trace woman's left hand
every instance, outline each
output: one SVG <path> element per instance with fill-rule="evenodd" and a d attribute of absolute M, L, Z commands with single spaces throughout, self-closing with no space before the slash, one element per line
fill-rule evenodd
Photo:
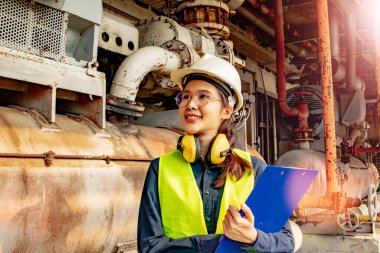
<path fill-rule="evenodd" d="M 254 217 L 250 209 L 247 205 L 243 203 L 241 207 L 242 211 L 246 214 L 243 218 L 235 205 L 231 205 L 227 211 L 227 213 L 223 222 L 223 227 L 225 235 L 229 238 L 233 240 L 238 241 L 245 243 L 252 244 L 257 240 L 258 233 L 254 226 Z"/>

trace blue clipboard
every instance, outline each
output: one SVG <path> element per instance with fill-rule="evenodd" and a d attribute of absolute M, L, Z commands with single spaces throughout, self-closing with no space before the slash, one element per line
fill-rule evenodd
<path fill-rule="evenodd" d="M 279 166 L 267 166 L 246 202 L 246 203 L 250 208 L 255 217 L 255 227 L 264 232 L 269 233 L 278 232 L 283 226 L 288 219 L 311 184 L 318 172 L 319 171 L 303 169 L 283 167 Z M 245 253 L 248 252 L 241 248 L 242 244 L 234 241 L 223 235 L 215 252 L 215 253 L 240 252 Z"/>

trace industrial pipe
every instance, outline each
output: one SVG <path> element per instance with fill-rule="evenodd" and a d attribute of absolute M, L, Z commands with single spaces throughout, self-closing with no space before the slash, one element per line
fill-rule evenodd
<path fill-rule="evenodd" d="M 328 7 L 327 0 L 317 0 L 318 28 L 318 32 L 319 38 L 318 42 L 319 50 L 319 56 L 321 75 L 321 80 L 323 100 L 323 119 L 325 142 L 325 156 L 326 170 L 327 192 L 327 196 L 339 190 L 336 170 L 337 168 L 336 164 L 337 160 L 336 149 L 336 141 L 334 109 L 334 101 L 332 79 L 331 59 L 330 42 L 328 12 Z"/>
<path fill-rule="evenodd" d="M 287 115 L 291 116 L 295 116 L 299 113 L 297 108 L 290 108 L 287 103 L 286 96 L 286 89 L 285 66 L 285 53 L 284 40 L 283 17 L 283 13 L 282 0 L 275 0 L 275 20 L 276 42 L 276 54 L 277 76 L 278 93 L 279 99 L 279 106 L 282 112 Z"/>
<path fill-rule="evenodd" d="M 356 28 L 355 26 L 356 22 L 356 18 L 355 13 L 349 13 L 351 14 L 347 14 L 346 21 L 347 46 L 347 61 L 346 65 L 347 71 L 347 78 L 346 76 L 347 84 L 347 91 L 352 92 L 358 89 L 357 87 L 356 80 Z"/>
<path fill-rule="evenodd" d="M 132 101 L 134 101 L 136 97 L 140 83 L 147 74 L 152 71 L 157 71 L 161 73 L 168 74 L 181 67 L 181 60 L 180 56 L 173 52 L 171 52 L 160 47 L 152 46 L 147 46 L 136 51 L 124 60 L 118 69 L 112 83 L 110 94 L 119 98 L 126 99 Z"/>
<path fill-rule="evenodd" d="M 275 18 L 275 13 L 269 7 L 262 3 L 258 0 L 247 0 L 247 2 L 257 9 L 263 14 L 267 16 L 271 19 L 274 20 Z M 290 29 L 288 24 L 286 24 L 286 26 L 289 31 L 292 35 L 293 36 L 297 38 L 302 39 L 302 36 L 300 32 L 295 29 Z M 317 52 L 317 48 L 311 43 L 308 41 L 303 41 L 301 42 L 305 45 L 304 46 L 310 49 L 314 52 Z"/>
<path fill-rule="evenodd" d="M 246 0 L 231 0 L 227 2 L 227 5 L 230 11 L 233 11 L 239 8 L 245 1 Z"/>
<path fill-rule="evenodd" d="M 333 82 L 335 83 L 339 83 L 343 81 L 344 81 L 346 74 L 346 70 L 344 66 L 341 62 L 340 53 L 340 34 L 338 18 L 338 13 L 336 9 L 331 7 L 329 16 L 330 20 L 330 30 L 331 48 L 332 66 Z"/>
<path fill-rule="evenodd" d="M 259 18 L 249 10 L 243 7 L 242 7 L 238 9 L 238 12 L 245 18 L 256 25 L 265 32 L 271 36 L 273 37 L 277 36 L 274 29 Z M 288 44 L 287 47 L 288 48 L 297 56 L 302 58 L 306 58 L 308 54 L 306 50 L 307 49 L 305 49 L 294 44 Z"/>

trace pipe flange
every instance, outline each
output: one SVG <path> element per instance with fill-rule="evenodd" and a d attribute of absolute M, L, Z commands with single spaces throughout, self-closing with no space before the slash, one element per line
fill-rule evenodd
<path fill-rule="evenodd" d="M 180 4 L 177 9 L 177 14 L 180 23 L 185 25 L 187 27 L 197 27 L 205 29 L 210 34 L 217 34 L 221 36 L 226 39 L 230 36 L 230 31 L 227 25 L 228 18 L 229 14 L 229 9 L 228 5 L 222 2 L 211 0 L 193 0 L 191 1 L 185 1 Z"/>
<path fill-rule="evenodd" d="M 136 23 L 136 27 L 139 31 L 140 35 L 139 43 L 139 47 L 152 46 L 160 46 L 165 42 L 171 40 L 177 40 L 181 41 L 190 45 L 192 42 L 191 37 L 188 30 L 180 25 L 175 21 L 167 17 L 161 16 L 153 17 L 153 18 L 140 21 Z"/>
<path fill-rule="evenodd" d="M 232 47 L 227 43 L 229 42 L 224 40 L 220 37 L 218 36 L 213 36 L 213 41 L 215 45 L 216 52 L 218 56 L 226 60 L 232 64 L 234 64 L 233 60 L 234 58 L 234 53 Z"/>
<path fill-rule="evenodd" d="M 294 142 L 296 143 L 308 141 L 310 142 L 314 141 L 313 134 L 313 128 L 295 128 L 293 129 L 294 133 Z"/>
<path fill-rule="evenodd" d="M 177 8 L 177 12 L 179 12 L 187 8 L 202 7 L 200 6 L 214 7 L 219 8 L 227 12 L 227 13 L 229 12 L 229 8 L 228 5 L 223 2 L 221 2 L 213 0 L 193 0 L 189 1 L 183 1 Z"/>
<path fill-rule="evenodd" d="M 224 39 L 228 39 L 230 36 L 230 32 L 231 34 L 229 27 L 225 24 L 214 23 L 208 22 L 200 22 L 198 23 L 191 23 L 184 25 L 189 28 L 192 27 L 193 27 L 206 30 L 207 31 L 209 35 L 216 35 L 220 36 Z"/>
<path fill-rule="evenodd" d="M 180 56 L 181 60 L 181 68 L 189 67 L 194 62 L 199 59 L 199 57 L 195 50 L 190 47 L 184 43 L 180 41 L 176 40 L 170 40 L 161 45 L 161 47 L 169 51 L 175 52 L 176 53 Z"/>
<path fill-rule="evenodd" d="M 141 117 L 145 109 L 144 105 L 140 102 L 132 101 L 120 98 L 118 98 L 110 94 L 108 94 L 106 98 L 106 107 L 107 111 L 127 116 L 136 117 Z"/>

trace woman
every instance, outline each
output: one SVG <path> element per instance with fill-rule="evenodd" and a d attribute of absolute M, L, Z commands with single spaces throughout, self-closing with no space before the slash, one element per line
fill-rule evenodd
<path fill-rule="evenodd" d="M 262 160 L 243 151 L 229 148 L 230 143 L 233 147 L 233 133 L 231 129 L 231 115 L 242 107 L 243 102 L 240 79 L 236 69 L 226 61 L 211 55 L 205 55 L 189 68 L 175 71 L 171 76 L 174 81 L 183 86 L 183 91 L 175 98 L 179 109 L 179 118 L 187 134 L 179 141 L 179 151 L 172 152 L 152 161 L 147 173 L 140 206 L 138 225 L 138 252 L 214 252 L 222 233 L 231 239 L 241 242 L 242 246 L 249 247 L 258 252 L 294 252 L 294 241 L 289 223 L 285 224 L 280 232 L 268 234 L 254 228 L 254 217 L 250 209 L 244 203 L 266 166 Z M 240 216 L 239 209 L 246 213 L 245 217 Z"/>

